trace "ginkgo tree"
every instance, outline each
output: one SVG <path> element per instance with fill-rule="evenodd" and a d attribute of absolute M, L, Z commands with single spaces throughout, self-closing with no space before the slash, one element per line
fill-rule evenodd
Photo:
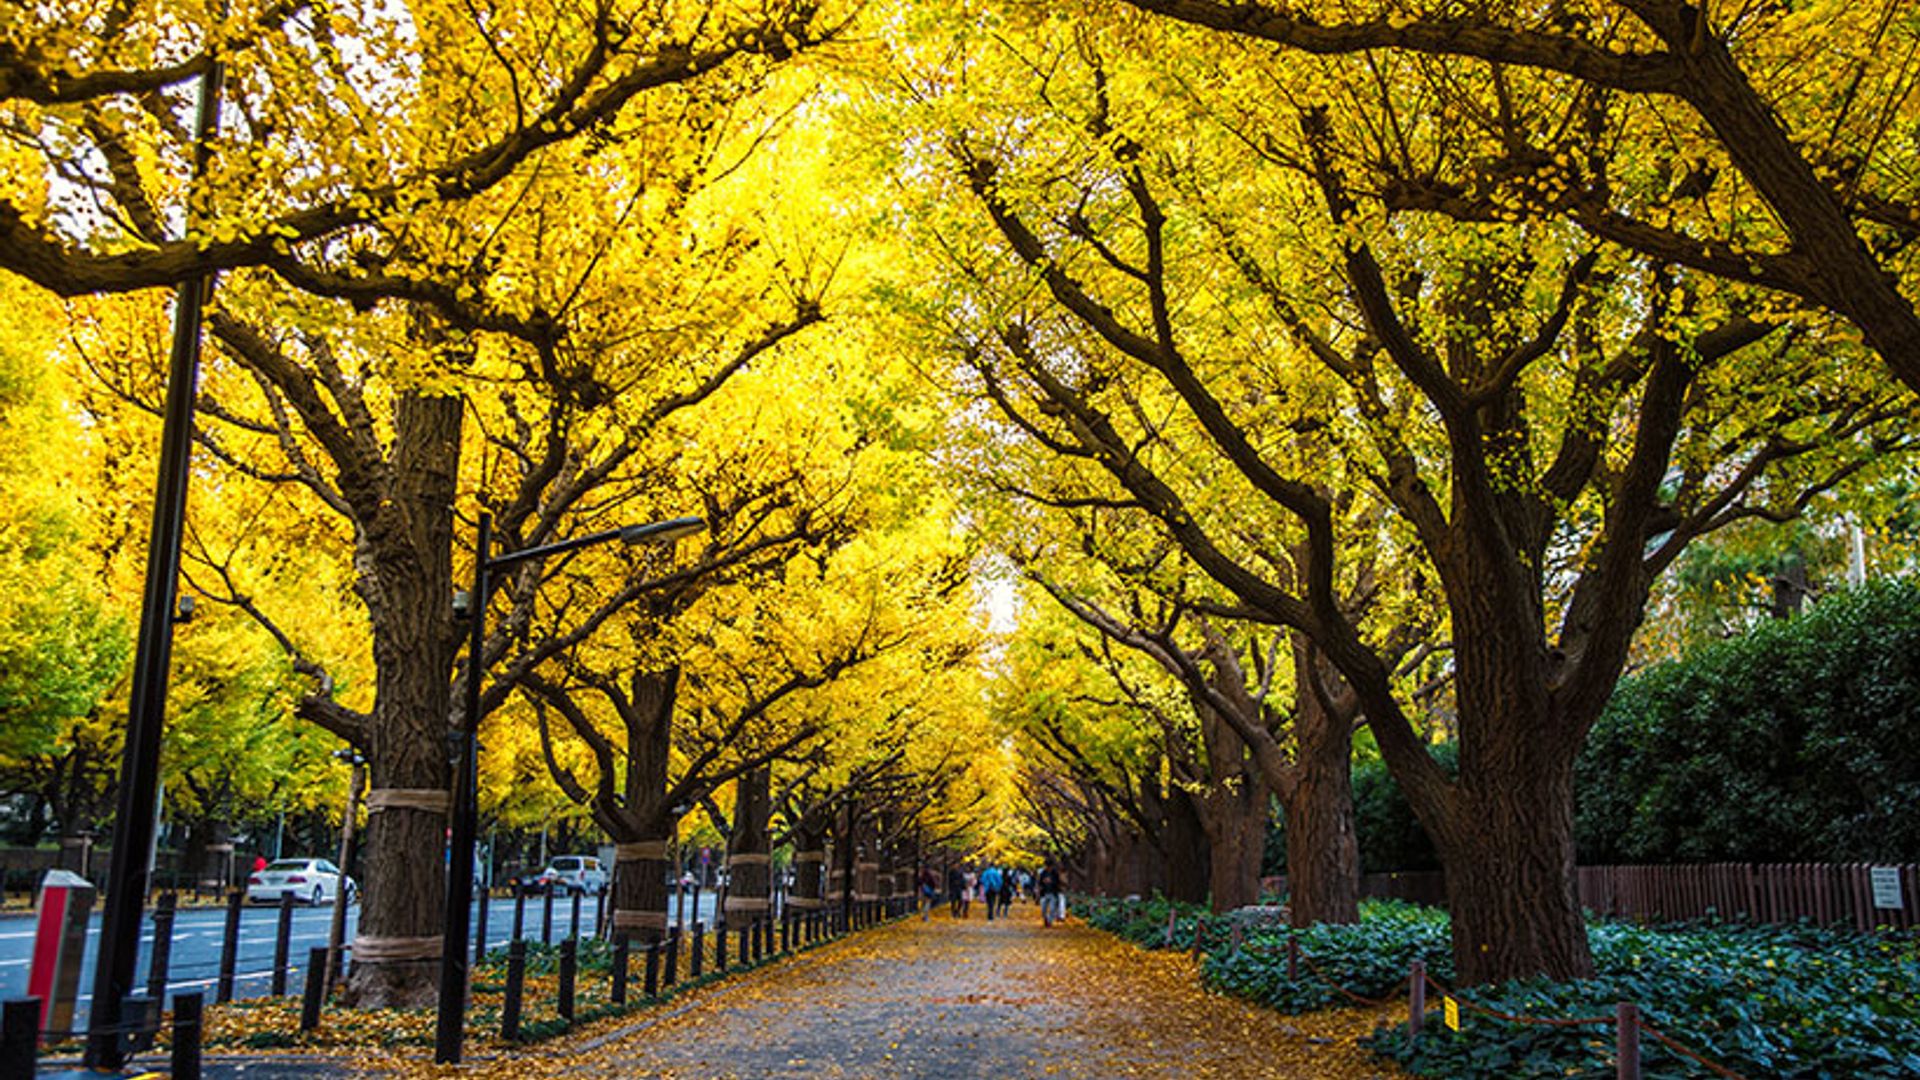
<path fill-rule="evenodd" d="M 1025 436 L 1104 478 L 1106 496 L 1141 507 L 1234 602 L 1235 612 L 1305 633 L 1351 686 L 1374 737 L 1446 863 L 1457 969 L 1467 981 L 1590 971 L 1588 947 L 1572 887 L 1571 762 L 1624 665 L 1652 583 L 1693 539 L 1746 516 L 1788 514 L 1909 443 L 1913 401 L 1848 362 L 1846 334 L 1820 315 L 1782 321 L 1764 296 L 1685 269 L 1592 247 L 1578 231 L 1553 224 L 1462 223 L 1383 205 L 1349 186 L 1342 153 L 1367 134 L 1319 109 L 1279 110 L 1249 139 L 1185 90 L 1219 59 L 1184 39 L 1180 50 L 1140 47 L 1152 30 L 1054 23 L 982 47 L 965 77 L 911 81 L 954 182 L 975 199 L 977 228 L 942 217 L 956 285 L 978 316 L 962 346 L 985 358 L 1000 382 L 997 402 Z M 1431 758 L 1395 670 L 1392 628 L 1342 607 L 1358 550 L 1433 598 L 1447 642 L 1461 748 L 1457 779 Z M 1302 558 L 1283 573 L 1208 487 L 1190 483 L 1206 460 L 1292 533 Z M 1345 516 L 1326 462 L 1340 462 L 1390 509 L 1387 521 Z M 1179 443 L 1133 404 L 1170 397 L 1199 442 Z M 1392 102 L 1403 84 L 1389 77 L 1364 88 Z"/>
<path fill-rule="evenodd" d="M 300 596 L 269 597 L 236 580 L 213 594 L 249 612 L 286 647 L 309 687 L 296 701 L 299 715 L 365 750 L 372 768 L 365 910 L 347 992 L 363 1003 L 423 1001 L 431 992 L 443 876 L 436 874 L 449 766 L 441 750 L 451 711 L 453 661 L 463 634 L 452 612 L 456 510 L 493 512 L 497 550 L 528 547 L 606 524 L 661 492 L 649 486 L 650 460 L 675 451 L 659 439 L 664 423 L 819 319 L 818 288 L 758 240 L 752 189 L 726 183 L 785 108 L 756 77 L 715 77 L 694 86 L 665 85 L 618 111 L 622 126 L 592 144 L 553 149 L 567 167 L 538 169 L 511 192 L 490 192 L 456 206 L 422 205 L 330 244 L 275 260 L 270 271 L 235 272 L 226 279 L 209 325 L 221 348 L 208 362 L 201 451 L 235 475 L 280 487 L 339 522 L 336 548 L 369 623 L 373 673 L 370 700 L 353 701 L 300 617 Z M 596 628 L 596 615 L 540 628 L 539 642 L 526 649 L 532 625 L 561 603 L 536 595 L 559 566 L 523 565 L 473 616 L 490 619 L 485 661 L 508 665 L 482 692 L 482 713 L 502 703 L 519 675 Z M 468 114 L 429 94 L 423 118 L 468 123 Z M 600 607 L 599 620 L 639 594 L 632 590 Z"/>
<path fill-rule="evenodd" d="M 827 764 L 825 751 L 874 706 L 968 653 L 971 620 L 953 608 L 965 591 L 964 554 L 943 501 L 900 481 L 920 468 L 917 439 L 897 421 L 881 425 L 859 407 L 889 381 L 884 370 L 864 370 L 851 395 L 836 389 L 858 360 L 830 335 L 821 335 L 819 355 L 742 375 L 669 442 L 678 446 L 667 487 L 701 492 L 715 510 L 737 493 L 739 505 L 705 552 L 685 573 L 657 576 L 615 620 L 620 628 L 582 641 L 521 678 L 536 717 L 544 754 L 559 786 L 621 847 L 616 906 L 628 928 L 645 935 L 664 927 L 666 866 L 679 819 L 730 783 L 748 785 L 752 821 L 729 820 L 730 829 L 766 830 L 771 765 L 804 759 L 812 772 Z M 689 451 L 711 429 L 728 431 L 727 445 Z M 572 766 L 567 742 L 590 750 L 585 768 Z"/>
<path fill-rule="evenodd" d="M 10 494 L 0 515 L 0 693 L 0 791 L 25 799 L 19 828 L 31 842 L 47 827 L 77 844 L 80 832 L 93 830 L 111 805 L 112 769 L 119 744 L 110 695 L 123 680 L 131 655 L 131 627 L 125 611 L 96 583 L 110 558 L 99 534 L 89 527 L 98 506 L 89 496 L 104 489 L 92 481 L 102 455 L 75 423 L 72 373 L 52 362 L 62 320 L 57 304 L 17 280 L 0 280 L 0 318 L 11 328 L 0 346 L 0 436 L 10 450 L 0 462 L 0 479 Z"/>
<path fill-rule="evenodd" d="M 193 0 L 154 0 L 125 4 L 75 0 L 0 12 L 0 124 L 27 153 L 0 188 L 0 265 L 62 295 L 121 292 L 174 284 L 212 271 L 272 264 L 313 284 L 311 259 L 368 230 L 387 231 L 425 207 L 470 199 L 542 171 L 545 153 L 617 127 L 635 98 L 734 66 L 783 60 L 834 35 L 843 16 L 810 3 L 453 5 L 271 0 L 215 5 Z M 224 125 L 199 167 L 189 118 L 193 93 L 218 93 Z M 398 269 L 388 277 L 418 293 L 451 295 L 454 285 Z M 182 226 L 179 196 L 198 171 L 194 210 Z"/>
<path fill-rule="evenodd" d="M 1477 2 L 1421 7 L 1396 3 L 1224 3 L 1217 0 L 1121 0 L 1121 4 L 1248 44 L 1215 69 L 1213 80 L 1285 83 L 1317 55 L 1337 59 L 1359 81 L 1387 65 L 1418 88 L 1385 111 L 1361 96 L 1343 98 L 1342 112 L 1374 126 L 1355 179 L 1390 208 L 1441 214 L 1462 222 L 1565 219 L 1600 240 L 1662 264 L 1680 266 L 1843 316 L 1905 386 L 1920 391 L 1920 286 L 1911 247 L 1920 233 L 1920 182 L 1911 166 L 1920 82 L 1910 58 L 1920 30 L 1901 0 L 1724 6 L 1675 0 L 1578 0 L 1541 7 Z"/>

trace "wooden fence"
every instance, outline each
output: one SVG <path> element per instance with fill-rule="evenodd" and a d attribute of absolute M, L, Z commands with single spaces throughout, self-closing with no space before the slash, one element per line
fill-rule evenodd
<path fill-rule="evenodd" d="M 1819 924 L 1848 924 L 1859 930 L 1920 928 L 1920 864 L 1714 864 L 1579 867 L 1576 873 L 1581 907 L 1603 916 L 1648 921 L 1684 920 L 1713 916 L 1734 921 L 1785 923 L 1806 919 Z M 1444 876 L 1439 870 L 1364 874 L 1361 896 L 1399 899 L 1435 906 L 1446 905 Z M 1285 877 L 1265 879 L 1271 891 L 1285 892 Z M 1876 891 L 1875 871 L 1882 879 Z"/>

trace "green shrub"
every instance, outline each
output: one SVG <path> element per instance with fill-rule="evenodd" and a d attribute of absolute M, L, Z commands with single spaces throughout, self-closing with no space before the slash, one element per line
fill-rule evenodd
<path fill-rule="evenodd" d="M 1920 718 L 1920 581 L 1883 582 L 1828 597 L 1794 620 L 1768 622 L 1743 637 L 1720 642 L 1623 680 L 1576 761 L 1576 846 L 1582 864 L 1723 862 L 1908 862 L 1920 856 Z M 1364 871 L 1437 869 L 1434 851 L 1382 761 L 1356 763 L 1353 774 L 1358 839 Z M 1448 745 L 1433 748 L 1443 765 L 1452 765 L 1457 749 Z M 1283 852 L 1283 837 L 1276 835 L 1269 845 Z"/>
<path fill-rule="evenodd" d="M 1409 1048 L 1404 1024 L 1382 1027 L 1369 1040 L 1370 1047 L 1420 1075 L 1440 1077 L 1612 1077 L 1615 1069 L 1613 1015 L 1618 1001 L 1638 1003 L 1647 1023 L 1710 1058 L 1747 1076 L 1876 1080 L 1920 1074 L 1920 935 L 1871 935 L 1807 925 L 1749 926 L 1714 922 L 1647 927 L 1597 920 L 1588 927 L 1597 970 L 1594 979 L 1565 983 L 1525 980 L 1464 991 L 1463 999 L 1498 1012 L 1547 1019 L 1597 1017 L 1609 1022 L 1585 1026 L 1520 1025 L 1462 1012 L 1462 1031 L 1450 1033 L 1441 1022 L 1439 996 L 1430 994 L 1428 1022 L 1418 1045 Z M 1200 908 L 1154 901 L 1080 901 L 1076 909 L 1092 924 L 1150 948 L 1162 948 L 1169 911 L 1174 913 L 1176 947 L 1190 947 L 1194 925 L 1208 925 L 1203 979 L 1217 989 L 1295 1013 L 1348 1002 L 1329 982 L 1365 998 L 1404 997 L 1409 967 L 1417 957 L 1443 986 L 1454 982 L 1446 914 L 1393 901 L 1366 901 L 1358 926 L 1317 926 L 1298 932 L 1302 962 L 1300 978 L 1288 981 L 1285 945 L 1290 929 L 1263 930 L 1246 937 L 1238 954 L 1230 952 L 1225 919 L 1208 919 Z M 1642 1039 L 1644 1075 L 1650 1078 L 1687 1078 L 1713 1075 L 1649 1038 Z"/>
<path fill-rule="evenodd" d="M 1207 954 L 1202 974 L 1210 986 L 1290 1012 L 1302 1012 L 1350 1001 L 1336 986 L 1362 998 L 1378 999 L 1402 993 L 1412 960 L 1423 959 L 1433 976 L 1447 981 L 1453 974 L 1447 918 L 1443 912 L 1397 901 L 1372 900 L 1364 902 L 1362 923 L 1351 925 L 1318 924 L 1300 931 L 1264 931 L 1248 937 L 1237 955 L 1223 948 Z M 1299 980 L 1287 980 L 1287 937 L 1296 937 L 1303 961 Z"/>
<path fill-rule="evenodd" d="M 1692 924 L 1653 928 L 1601 922 L 1590 927 L 1597 976 L 1563 985 L 1534 979 L 1470 990 L 1465 998 L 1501 1012 L 1538 1017 L 1612 1016 L 1617 1001 L 1637 1002 L 1647 1023 L 1716 1062 L 1750 1077 L 1889 1078 L 1920 1076 L 1920 999 L 1912 991 L 1920 976 L 1913 940 L 1801 926 L 1748 927 L 1725 924 Z M 1416 1048 L 1408 1048 L 1404 1024 L 1377 1031 L 1370 1045 L 1418 1074 L 1431 1076 L 1612 1077 L 1614 1034 L 1611 1024 L 1572 1028 L 1518 1025 L 1463 1013 L 1462 1031 L 1450 1032 L 1433 1017 Z M 1641 1039 L 1645 1077 L 1707 1077 L 1711 1073 L 1648 1037 Z"/>
<path fill-rule="evenodd" d="M 1623 681 L 1579 759 L 1576 776 L 1577 840 L 1582 861 L 1590 864 L 1725 861 L 1913 861 L 1920 855 L 1920 749 L 1920 581 L 1889 581 L 1828 597 L 1794 620 L 1770 622 L 1743 637 L 1721 642 Z"/>

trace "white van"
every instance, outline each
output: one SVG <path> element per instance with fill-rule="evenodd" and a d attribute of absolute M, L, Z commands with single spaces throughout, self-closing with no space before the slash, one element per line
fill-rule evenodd
<path fill-rule="evenodd" d="M 558 892 L 597 895 L 607 890 L 611 876 L 597 857 L 584 855 L 554 856 L 536 880 L 538 884 Z"/>

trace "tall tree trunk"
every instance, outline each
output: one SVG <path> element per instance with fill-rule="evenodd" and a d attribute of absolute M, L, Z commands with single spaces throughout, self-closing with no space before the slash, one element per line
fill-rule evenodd
<path fill-rule="evenodd" d="M 1089 891 L 1097 895 L 1106 896 L 1114 895 L 1116 883 L 1114 845 L 1109 837 L 1114 825 L 1111 818 L 1092 817 L 1087 820 L 1087 833 L 1084 845 L 1089 877 Z"/>
<path fill-rule="evenodd" d="M 357 537 L 358 586 L 372 621 L 375 692 L 367 747 L 372 787 L 368 800 L 364 897 L 343 997 L 353 1007 L 422 1007 L 434 1002 L 446 888 L 445 845 L 452 773 L 448 753 L 452 669 L 457 644 L 451 613 L 453 508 L 463 407 L 458 397 L 408 394 L 395 404 L 392 511 Z"/>
<path fill-rule="evenodd" d="M 794 884 L 790 904 L 795 911 L 806 912 L 818 910 L 825 906 L 827 895 L 826 870 L 827 851 L 825 822 L 810 813 L 803 816 L 795 826 L 793 834 L 794 862 Z"/>
<path fill-rule="evenodd" d="M 828 855 L 827 898 L 829 908 L 839 908 L 844 914 L 852 900 L 852 886 L 856 855 L 855 848 L 856 809 L 850 800 L 835 816 Z"/>
<path fill-rule="evenodd" d="M 626 700 L 618 705 L 626 731 L 626 771 L 623 797 L 615 801 L 611 783 L 603 780 L 593 801 L 594 819 L 615 843 L 616 867 L 611 920 L 614 930 L 645 944 L 665 939 L 672 891 L 668 883 L 676 818 L 667 803 L 673 714 L 680 671 L 675 665 L 661 671 L 637 671 L 631 676 Z"/>
<path fill-rule="evenodd" d="M 1234 792 L 1228 805 L 1202 819 L 1211 823 L 1207 829 L 1209 862 L 1209 900 L 1214 913 L 1223 913 L 1255 903 L 1259 895 L 1260 868 L 1268 816 L 1266 808 L 1269 798 L 1264 785 L 1250 784 L 1257 787 L 1257 809 L 1254 800 Z"/>
<path fill-rule="evenodd" d="M 907 834 L 907 824 L 904 819 L 897 822 L 892 844 L 893 892 L 895 896 L 912 897 L 917 893 L 916 879 L 918 867 L 914 852 L 914 847 Z"/>
<path fill-rule="evenodd" d="M 1294 727 L 1297 753 L 1286 783 L 1280 790 L 1286 833 L 1290 920 L 1296 928 L 1321 923 L 1351 924 L 1358 922 L 1359 858 L 1351 782 L 1352 720 L 1346 711 L 1328 708 L 1327 688 L 1344 685 L 1302 635 L 1293 634 L 1293 654 L 1298 691 Z"/>
<path fill-rule="evenodd" d="M 1502 783 L 1475 788 L 1463 777 L 1456 808 L 1436 839 L 1445 871 L 1456 970 L 1463 985 L 1504 980 L 1517 972 L 1534 972 L 1559 981 L 1589 977 L 1593 970 L 1586 929 L 1575 891 L 1571 756 L 1536 747 L 1509 747 L 1516 767 L 1501 770 Z"/>
<path fill-rule="evenodd" d="M 873 817 L 874 884 L 872 890 L 875 898 L 883 901 L 893 897 L 895 889 L 895 848 L 892 832 L 894 815 L 892 811 L 881 811 Z"/>
<path fill-rule="evenodd" d="M 763 765 L 749 770 L 740 777 L 728 852 L 729 884 L 725 905 L 726 921 L 729 925 L 743 925 L 766 918 L 769 911 L 771 768 Z"/>
<path fill-rule="evenodd" d="M 1214 912 L 1221 913 L 1254 903 L 1258 899 L 1260 868 L 1272 794 L 1260 771 L 1250 757 L 1246 743 L 1216 711 L 1202 702 L 1196 702 L 1206 763 L 1205 790 L 1191 799 L 1208 842 L 1208 875 L 1210 903 Z"/>
<path fill-rule="evenodd" d="M 858 840 L 855 855 L 853 884 L 854 900 L 864 902 L 879 899 L 881 838 L 877 818 L 872 814 L 866 814 L 855 830 Z"/>
<path fill-rule="evenodd" d="M 230 825 L 224 818 L 195 819 L 188 828 L 188 840 L 182 859 L 181 873 L 198 888 L 220 888 L 230 883 L 227 879 L 230 869 L 232 847 Z"/>
<path fill-rule="evenodd" d="M 1163 801 L 1164 812 L 1163 845 L 1166 894 L 1170 899 L 1190 903 L 1206 903 L 1211 873 L 1211 860 L 1207 836 L 1190 795 L 1177 785 L 1169 785 Z"/>
<path fill-rule="evenodd" d="M 1159 874 L 1163 867 L 1164 861 L 1159 848 L 1152 837 L 1135 827 L 1122 829 L 1120 836 L 1120 849 L 1116 857 L 1119 862 L 1120 877 L 1118 891 L 1120 895 L 1149 896 L 1162 889 Z"/>

